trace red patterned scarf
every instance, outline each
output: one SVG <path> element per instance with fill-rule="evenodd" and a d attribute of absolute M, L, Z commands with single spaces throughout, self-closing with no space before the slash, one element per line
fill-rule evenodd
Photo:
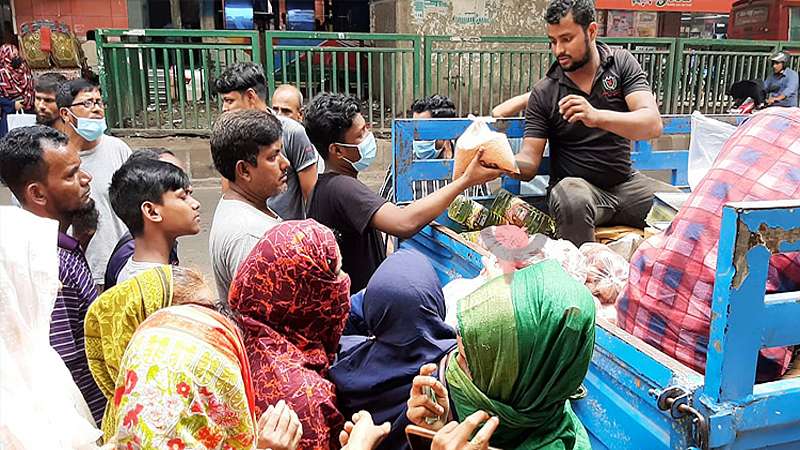
<path fill-rule="evenodd" d="M 303 450 L 329 449 L 344 421 L 336 406 L 335 386 L 325 378 L 335 355 L 350 307 L 349 298 L 350 278 L 340 271 L 341 259 L 333 232 L 312 220 L 283 222 L 268 231 L 239 268 L 230 290 L 229 301 L 231 307 L 241 314 L 245 332 L 245 344 L 251 363 L 258 416 L 270 405 L 284 399 L 300 417 L 304 432 L 299 448 Z"/>
<path fill-rule="evenodd" d="M 0 93 L 4 98 L 13 99 L 20 97 L 24 99 L 23 105 L 26 110 L 33 108 L 34 102 L 34 84 L 30 69 L 22 58 L 16 46 L 9 44 L 3 44 L 0 48 Z M 12 66 L 12 62 L 15 58 L 19 58 L 19 65 L 16 69 Z"/>

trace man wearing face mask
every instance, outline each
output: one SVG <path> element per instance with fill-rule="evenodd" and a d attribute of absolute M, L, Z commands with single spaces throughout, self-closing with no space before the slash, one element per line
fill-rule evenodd
<path fill-rule="evenodd" d="M 412 118 L 417 119 L 444 118 L 453 118 L 457 116 L 455 105 L 449 97 L 437 94 L 415 100 L 411 106 Z M 414 158 L 419 160 L 432 159 L 452 159 L 455 146 L 455 142 L 448 140 L 438 140 L 434 141 L 413 141 Z M 413 199 L 417 200 L 449 184 L 451 180 L 414 180 L 412 187 Z M 394 187 L 394 179 L 390 164 L 387 170 L 384 183 L 379 192 L 382 197 L 391 202 L 395 202 Z M 489 188 L 485 184 L 469 188 L 465 194 L 472 197 L 489 195 Z"/>
<path fill-rule="evenodd" d="M 656 138 L 662 133 L 662 122 L 657 104 L 643 70 L 631 53 L 623 49 L 614 49 L 596 40 L 598 31 L 593 0 L 550 0 L 546 9 L 547 33 L 555 61 L 544 78 L 535 84 L 530 95 L 525 116 L 525 133 L 522 147 L 517 157 L 521 180 L 529 180 L 537 175 L 545 147 L 549 142 L 550 162 L 549 208 L 561 236 L 577 245 L 594 240 L 594 227 L 605 225 L 624 225 L 643 228 L 655 192 L 674 191 L 674 187 L 650 178 L 631 169 L 631 141 Z"/>
<path fill-rule="evenodd" d="M 125 224 L 117 217 L 111 206 L 108 191 L 113 173 L 128 159 L 132 152 L 129 146 L 120 139 L 104 134 L 106 128 L 104 103 L 99 88 L 95 85 L 83 79 L 76 79 L 63 84 L 56 97 L 56 102 L 59 109 L 59 119 L 54 126 L 68 136 L 70 147 L 78 150 L 81 160 L 81 167 L 92 176 L 91 193 L 99 213 L 97 229 L 86 250 L 86 256 L 95 283 L 102 291 L 106 267 L 111 254 L 118 241 L 127 231 Z"/>
<path fill-rule="evenodd" d="M 374 272 L 386 256 L 386 249 L 379 232 L 402 238 L 411 237 L 446 210 L 454 198 L 470 187 L 483 184 L 496 178 L 501 174 L 500 170 L 487 168 L 480 164 L 478 155 L 461 178 L 403 208 L 390 203 L 357 179 L 358 173 L 366 170 L 376 157 L 377 143 L 362 114 L 360 103 L 356 98 L 340 94 L 321 93 L 312 100 L 306 110 L 304 122 L 309 138 L 325 160 L 326 172 L 319 176 L 309 207 L 308 216 L 331 228 L 336 235 L 342 255 L 343 270 L 351 276 L 351 294 L 364 288 Z"/>

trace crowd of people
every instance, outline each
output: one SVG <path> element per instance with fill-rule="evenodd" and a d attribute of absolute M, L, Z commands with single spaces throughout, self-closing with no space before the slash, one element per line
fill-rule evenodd
<path fill-rule="evenodd" d="M 11 448 L 118 448 L 318 450 L 336 448 L 359 450 L 410 448 L 405 429 L 412 425 L 428 435 L 433 449 L 590 449 L 589 435 L 570 406 L 588 370 L 594 345 L 595 303 L 590 292 L 550 259 L 490 281 L 456 303 L 457 327 L 449 326 L 442 284 L 431 262 L 419 251 L 402 248 L 388 254 L 384 235 L 408 238 L 439 216 L 460 193 L 484 194 L 502 171 L 482 164 L 480 152 L 459 179 L 415 184 L 413 202 L 403 208 L 391 203 L 392 170 L 380 194 L 357 179 L 374 161 L 378 146 L 356 97 L 322 92 L 307 102 L 294 86 L 280 86 L 269 101 L 264 70 L 249 62 L 230 65 L 213 83 L 225 109 L 211 129 L 210 154 L 222 181 L 222 195 L 212 219 L 208 246 L 214 281 L 179 262 L 178 238 L 200 232 L 200 208 L 183 162 L 167 149 L 132 150 L 121 140 L 105 134 L 105 105 L 99 88 L 87 81 L 44 76 L 35 81 L 36 126 L 12 129 L 0 142 L 0 177 L 21 207 L 0 207 L 0 311 L 9 323 L 0 336 L 3 370 L 0 440 Z M 562 237 L 578 245 L 594 240 L 594 227 L 605 224 L 642 226 L 654 192 L 674 189 L 631 169 L 630 141 L 655 137 L 662 131 L 658 109 L 642 69 L 629 53 L 600 44 L 591 0 L 550 0 L 546 16 L 555 64 L 530 93 L 495 108 L 500 115 L 525 111 L 525 135 L 517 159 L 523 180 L 536 176 L 547 143 L 550 150 L 549 206 Z M 620 326 L 700 372 L 705 363 L 714 261 L 706 257 L 718 230 L 702 231 L 726 201 L 800 196 L 794 140 L 768 141 L 782 150 L 757 159 L 751 149 L 777 132 L 796 133 L 800 112 L 788 110 L 760 116 L 742 128 L 720 157 L 731 163 L 711 174 L 693 195 L 706 200 L 679 216 L 669 230 L 634 254 L 631 284 L 619 298 Z M 455 117 L 455 106 L 447 97 L 436 95 L 414 101 L 414 118 Z M 797 256 L 775 258 L 772 290 L 800 282 Z M 452 158 L 454 144 L 448 141 L 414 142 L 416 159 Z M 792 352 L 764 355 L 772 379 L 786 373 Z M 687 238 L 697 250 L 697 267 L 682 272 L 672 255 L 685 250 Z M 748 184 L 727 184 L 725 172 L 747 163 Z M 765 181 L 765 174 L 780 165 L 780 174 Z"/>

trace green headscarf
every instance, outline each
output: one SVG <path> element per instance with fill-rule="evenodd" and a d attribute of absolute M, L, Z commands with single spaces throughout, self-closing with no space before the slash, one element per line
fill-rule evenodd
<path fill-rule="evenodd" d="M 467 363 L 473 380 L 461 369 L 453 354 L 446 370 L 446 378 L 458 417 L 462 420 L 477 410 L 484 410 L 500 419 L 499 427 L 492 437 L 491 444 L 505 450 L 554 449 L 579 450 L 591 448 L 586 431 L 570 407 L 568 397 L 578 389 L 587 372 L 594 345 L 595 305 L 590 292 L 565 272 L 556 261 L 547 260 L 511 274 L 496 278 L 458 303 L 459 328 Z"/>

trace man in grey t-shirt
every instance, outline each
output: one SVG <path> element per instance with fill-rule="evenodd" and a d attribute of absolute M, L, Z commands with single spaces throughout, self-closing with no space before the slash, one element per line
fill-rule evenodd
<path fill-rule="evenodd" d="M 209 238 L 209 251 L 218 292 L 221 300 L 227 300 L 229 288 L 240 265 L 267 231 L 281 221 L 279 216 L 267 206 L 267 200 L 286 190 L 288 162 L 281 152 L 281 124 L 274 116 L 264 111 L 242 110 L 221 115 L 212 129 L 210 144 L 214 165 L 218 172 L 230 182 L 215 211 Z"/>
<path fill-rule="evenodd" d="M 284 220 L 305 219 L 305 205 L 308 201 L 317 180 L 317 152 L 309 140 L 303 126 L 291 119 L 279 116 L 283 130 L 283 152 L 289 164 L 286 192 L 270 199 L 269 206 Z M 222 96 L 224 112 L 244 109 L 273 112 L 267 104 L 267 94 L 266 79 L 262 67 L 249 62 L 241 62 L 228 67 L 214 83 L 215 92 Z"/>

